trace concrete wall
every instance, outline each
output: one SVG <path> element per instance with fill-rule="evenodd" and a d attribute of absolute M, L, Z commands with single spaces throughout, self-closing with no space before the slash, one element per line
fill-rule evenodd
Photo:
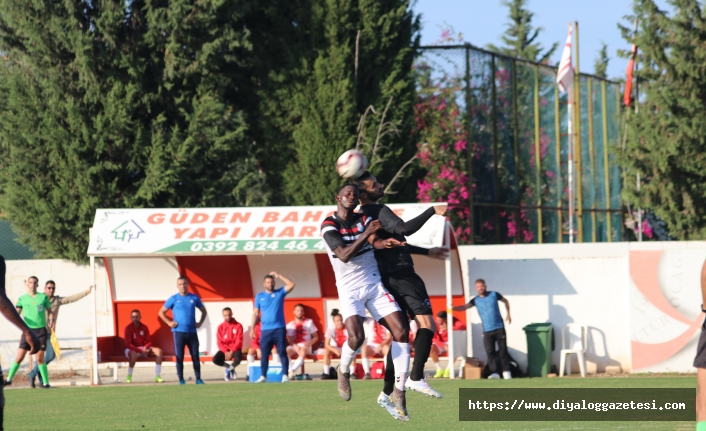
<path fill-rule="evenodd" d="M 587 358 L 588 372 L 639 372 L 656 371 L 695 372 L 692 363 L 700 331 L 694 330 L 700 326 L 704 316 L 697 309 L 701 302 L 698 278 L 706 252 L 706 242 L 653 242 L 649 243 L 620 243 L 472 246 L 460 247 L 463 275 L 474 296 L 474 279 L 485 278 L 489 290 L 495 290 L 507 297 L 511 305 L 512 324 L 506 324 L 510 354 L 525 368 L 527 363 L 527 347 L 523 326 L 536 322 L 552 322 L 555 328 L 556 348 L 553 353 L 553 363 L 559 365 L 561 344 L 561 331 L 569 322 L 588 326 Z M 472 324 L 472 354 L 486 360 L 482 342 L 482 329 L 477 311 L 471 309 L 468 317 Z M 578 373 L 578 364 L 574 358 L 572 369 Z M 661 357 L 655 357 L 654 351 L 663 351 Z M 646 252 L 651 261 L 641 260 Z M 506 315 L 501 303 L 501 314 Z"/>

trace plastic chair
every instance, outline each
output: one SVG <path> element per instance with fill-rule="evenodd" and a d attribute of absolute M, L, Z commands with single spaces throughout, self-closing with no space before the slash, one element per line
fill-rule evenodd
<path fill-rule="evenodd" d="M 562 346 L 560 364 L 560 377 L 563 377 L 566 368 L 567 375 L 571 375 L 570 361 L 565 360 L 572 354 L 576 354 L 579 363 L 580 371 L 582 377 L 586 377 L 586 367 L 585 356 L 587 340 L 587 327 L 583 325 L 573 324 L 567 324 L 562 331 Z"/>

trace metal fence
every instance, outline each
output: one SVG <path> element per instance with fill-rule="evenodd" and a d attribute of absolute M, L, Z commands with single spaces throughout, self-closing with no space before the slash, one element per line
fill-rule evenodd
<path fill-rule="evenodd" d="M 459 109 L 462 113 L 469 142 L 465 164 L 469 179 L 468 198 L 454 206 L 469 208 L 465 212 L 453 211 L 454 224 L 470 234 L 459 236 L 464 243 L 492 244 L 515 243 L 553 243 L 569 241 L 568 186 L 568 105 L 566 93 L 560 94 L 555 82 L 556 68 L 491 52 L 468 45 L 424 47 L 416 65 L 429 71 L 427 81 L 419 84 L 433 87 L 424 89 L 428 94 L 444 86 L 451 86 Z M 575 215 L 573 224 L 576 242 L 600 242 L 621 241 L 623 236 L 622 212 L 620 198 L 621 174 L 613 156 L 613 150 L 619 138 L 620 84 L 582 73 L 577 80 L 577 96 L 574 102 L 574 178 Z"/>

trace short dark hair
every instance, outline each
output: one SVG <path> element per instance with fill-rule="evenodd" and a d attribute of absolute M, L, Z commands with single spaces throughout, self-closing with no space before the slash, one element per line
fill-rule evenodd
<path fill-rule="evenodd" d="M 48 284 L 55 284 L 53 285 L 57 284 L 52 280 L 47 280 L 45 284 L 45 288 Z"/>
<path fill-rule="evenodd" d="M 438 317 L 442 319 L 447 319 L 447 312 L 442 310 L 437 313 L 437 317 Z"/>
<path fill-rule="evenodd" d="M 476 279 L 475 283 L 483 283 L 483 285 L 486 285 L 486 283 L 484 279 L 480 278 L 478 279 Z"/>
<path fill-rule="evenodd" d="M 356 186 L 359 190 L 359 192 L 363 192 L 367 191 L 367 184 L 364 182 L 372 177 L 372 175 L 369 171 L 365 171 L 362 175 L 354 179 L 350 179 L 348 184 L 350 184 Z"/>
<path fill-rule="evenodd" d="M 303 304 L 299 303 L 297 304 L 296 304 L 294 308 L 301 307 L 304 309 L 305 309 L 305 306 Z"/>
<path fill-rule="evenodd" d="M 36 276 L 29 276 L 27 280 L 28 282 L 31 279 L 35 279 L 37 282 L 37 284 L 39 280 L 38 279 Z"/>
<path fill-rule="evenodd" d="M 356 186 L 358 185 L 348 182 L 346 183 L 345 183 L 341 186 L 339 188 L 336 195 L 338 196 L 343 189 L 347 187 L 354 187 L 360 194 L 360 189 Z"/>
<path fill-rule="evenodd" d="M 188 280 L 187 277 L 183 276 L 181 276 L 177 278 L 177 281 L 182 280 L 186 281 L 188 284 Z"/>
<path fill-rule="evenodd" d="M 131 311 L 131 316 L 133 313 L 137 313 L 141 315 L 141 314 L 140 310 L 136 309 L 135 309 Z"/>
<path fill-rule="evenodd" d="M 274 283 L 275 279 L 274 276 L 268 274 L 268 275 L 265 276 L 263 280 L 270 278 Z"/>
<path fill-rule="evenodd" d="M 232 314 L 232 309 L 230 307 L 227 307 L 223 308 L 222 312 L 226 311 L 230 311 Z"/>

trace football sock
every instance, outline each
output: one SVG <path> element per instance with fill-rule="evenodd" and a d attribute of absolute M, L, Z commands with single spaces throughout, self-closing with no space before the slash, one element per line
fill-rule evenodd
<path fill-rule="evenodd" d="M 434 362 L 434 364 L 437 370 L 442 370 L 442 369 L 439 362 L 437 361 L 438 362 Z"/>
<path fill-rule="evenodd" d="M 327 374 L 327 376 L 330 372 L 330 367 L 331 369 L 330 365 L 323 365 L 323 374 Z"/>
<path fill-rule="evenodd" d="M 19 368 L 20 365 L 18 363 L 14 362 L 13 362 L 8 373 L 7 380 L 10 381 L 11 381 L 13 377 L 16 373 Z"/>
<path fill-rule="evenodd" d="M 388 396 L 392 394 L 394 388 L 395 378 L 395 371 L 394 364 L 392 358 L 392 351 L 390 350 L 386 356 L 386 361 L 384 381 L 384 385 L 383 392 Z"/>
<path fill-rule="evenodd" d="M 356 374 L 355 373 L 355 367 L 356 369 L 355 363 L 354 363 L 350 365 L 349 369 L 349 373 L 352 375 Z"/>
<path fill-rule="evenodd" d="M 157 376 L 161 375 L 161 364 L 156 364 L 155 367 L 155 371 Z"/>
<path fill-rule="evenodd" d="M 362 365 L 365 373 L 368 374 L 370 373 L 370 363 L 369 358 L 363 358 L 362 361 Z"/>
<path fill-rule="evenodd" d="M 255 362 L 255 356 L 253 355 L 247 355 L 247 360 L 248 364 L 251 364 Z"/>
<path fill-rule="evenodd" d="M 350 367 L 354 360 L 356 352 L 350 346 L 348 342 L 345 342 L 341 350 L 340 370 L 345 373 Z"/>
<path fill-rule="evenodd" d="M 392 358 L 395 369 L 395 387 L 399 390 L 404 391 L 406 380 L 409 370 L 410 353 L 409 348 L 409 343 L 401 343 L 394 340 L 391 345 Z"/>
<path fill-rule="evenodd" d="M 46 364 L 40 364 L 38 367 L 41 376 L 43 381 L 43 383 L 45 386 L 49 385 L 48 374 L 48 369 Z"/>
<path fill-rule="evenodd" d="M 281 361 L 279 353 L 274 353 L 272 354 L 273 362 L 276 364 L 281 364 Z"/>
<path fill-rule="evenodd" d="M 133 373 L 134 368 L 132 367 L 128 367 L 127 374 L 131 376 Z"/>
<path fill-rule="evenodd" d="M 706 431 L 706 421 L 701 421 L 703 422 L 697 422 L 696 427 L 696 431 Z"/>
<path fill-rule="evenodd" d="M 302 358 L 300 358 L 296 360 L 291 367 L 291 370 L 295 372 L 302 366 L 303 362 L 304 362 Z"/>
<path fill-rule="evenodd" d="M 422 379 L 424 374 L 424 367 L 429 357 L 432 345 L 432 339 L 434 334 L 430 329 L 424 328 L 420 328 L 417 333 L 414 342 L 415 356 L 414 361 L 410 375 L 411 380 L 418 381 Z"/>

